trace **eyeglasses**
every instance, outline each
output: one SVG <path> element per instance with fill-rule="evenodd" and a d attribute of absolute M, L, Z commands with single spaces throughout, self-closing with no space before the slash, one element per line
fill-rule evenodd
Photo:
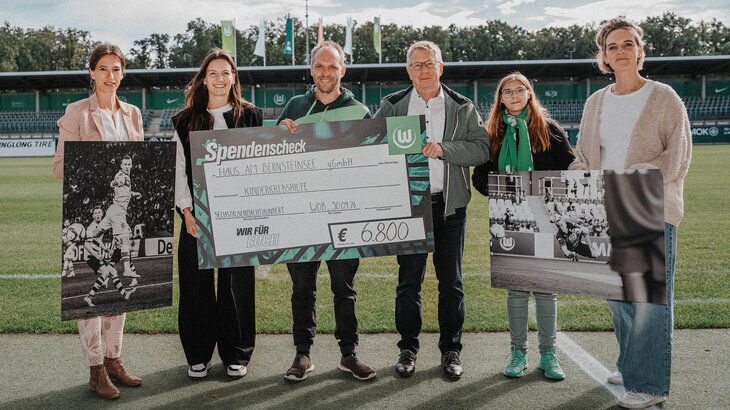
<path fill-rule="evenodd" d="M 420 71 L 424 70 L 429 71 L 433 70 L 439 62 L 432 60 L 425 62 L 418 62 L 410 64 L 411 68 L 416 71 Z"/>
<path fill-rule="evenodd" d="M 521 87 L 513 90 L 511 89 L 506 89 L 502 91 L 502 95 L 509 98 L 510 97 L 514 95 L 516 96 L 520 96 L 524 95 L 527 91 L 527 89 Z"/>

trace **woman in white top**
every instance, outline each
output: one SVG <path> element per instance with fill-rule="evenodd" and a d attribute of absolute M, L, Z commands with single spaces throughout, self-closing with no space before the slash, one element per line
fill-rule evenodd
<path fill-rule="evenodd" d="M 176 133 L 174 137 L 178 145 L 177 154 L 175 195 L 178 213 L 183 217 L 178 253 L 180 291 L 179 310 L 179 333 L 189 367 L 188 376 L 192 378 L 204 378 L 207 374 L 214 349 L 217 343 L 219 354 L 229 377 L 244 377 L 254 347 L 255 329 L 254 267 L 222 268 L 218 270 L 218 289 L 216 301 L 213 269 L 198 269 L 198 253 L 196 239 L 199 233 L 194 215 L 196 205 L 193 199 L 192 167 L 190 151 L 189 131 L 262 126 L 262 111 L 242 98 L 238 74 L 233 60 L 227 52 L 214 48 L 204 59 L 199 71 L 188 85 L 186 92 L 186 107 L 172 118 Z"/>
<path fill-rule="evenodd" d="M 669 394 L 670 383 L 673 321 L 673 291 L 677 233 L 676 228 L 683 216 L 683 181 L 688 169 L 691 155 L 691 136 L 689 120 L 682 101 L 670 86 L 641 77 L 639 72 L 643 67 L 644 54 L 641 28 L 621 17 L 605 22 L 596 36 L 598 65 L 603 73 L 614 73 L 616 82 L 593 94 L 586 103 L 578 137 L 577 156 L 570 169 L 661 169 L 663 173 L 664 224 L 659 220 L 659 232 L 664 231 L 664 242 L 650 241 L 635 248 L 631 257 L 615 243 L 616 235 L 631 238 L 632 232 L 616 232 L 614 226 L 610 226 L 613 248 L 612 267 L 623 274 L 624 284 L 632 272 L 621 272 L 626 269 L 658 273 L 666 288 L 666 304 L 622 301 L 609 301 L 620 351 L 617 363 L 617 372 L 609 377 L 608 382 L 625 385 L 626 391 L 618 403 L 622 406 L 632 408 L 643 408 L 665 401 Z M 616 202 L 625 202 L 629 193 L 618 193 L 606 199 Z M 642 225 L 657 225 L 653 220 L 645 223 L 629 225 L 637 229 Z M 657 254 L 664 254 L 664 267 L 658 262 Z M 608 202 L 605 210 L 610 214 Z"/>
<path fill-rule="evenodd" d="M 143 124 L 140 110 L 136 107 L 122 102 L 117 98 L 116 91 L 124 76 L 125 58 L 118 46 L 103 44 L 96 47 L 89 55 L 89 70 L 93 94 L 88 98 L 72 103 L 67 107 L 65 115 L 58 120 L 60 138 L 53 165 L 53 172 L 56 177 L 63 178 L 64 145 L 66 141 L 143 141 Z M 120 361 L 124 325 L 126 313 L 78 320 L 79 332 L 87 366 L 90 367 L 90 388 L 103 398 L 119 398 L 120 392 L 112 383 L 110 379 L 115 379 L 128 386 L 138 386 L 143 380 L 127 373 Z M 102 327 L 103 331 L 104 349 L 102 351 Z M 92 267 L 96 271 L 105 267 Z M 120 289 L 124 296 L 128 290 Z"/>

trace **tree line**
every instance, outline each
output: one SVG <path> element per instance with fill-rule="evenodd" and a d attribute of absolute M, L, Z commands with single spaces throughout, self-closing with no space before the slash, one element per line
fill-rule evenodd
<path fill-rule="evenodd" d="M 409 45 L 420 39 L 429 39 L 441 47 L 444 61 L 477 61 L 591 58 L 595 55 L 594 39 L 599 25 L 593 24 L 552 27 L 531 31 L 497 20 L 488 20 L 477 26 L 459 27 L 454 25 L 417 28 L 411 26 L 381 25 L 383 63 L 402 63 L 406 61 L 406 51 Z M 44 71 L 85 69 L 87 54 L 97 43 L 88 31 L 71 28 L 46 27 L 39 29 L 25 29 L 13 26 L 7 21 L 0 28 L 0 71 Z M 660 16 L 648 17 L 639 23 L 645 33 L 645 51 L 648 56 L 730 55 L 730 28 L 717 19 L 696 21 L 668 12 Z M 186 31 L 173 36 L 158 32 L 136 41 L 126 55 L 128 68 L 174 68 L 197 67 L 211 48 L 221 46 L 220 25 L 199 19 L 188 22 Z M 266 65 L 291 65 L 291 56 L 283 54 L 286 19 L 266 21 Z M 378 63 L 378 57 L 373 46 L 373 21 L 358 24 L 353 21 L 353 54 L 348 63 Z M 258 25 L 236 30 L 237 60 L 239 66 L 263 66 L 263 58 L 253 55 L 258 33 Z M 295 20 L 295 64 L 305 64 L 306 30 L 301 20 Z M 344 45 L 346 25 L 332 24 L 323 26 L 324 37 Z M 316 42 L 316 27 L 310 30 L 310 50 Z"/>

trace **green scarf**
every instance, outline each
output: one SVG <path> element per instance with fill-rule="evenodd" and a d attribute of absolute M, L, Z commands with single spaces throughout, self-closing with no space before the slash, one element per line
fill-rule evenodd
<path fill-rule="evenodd" d="M 532 171 L 534 167 L 533 162 L 529 136 L 526 120 L 529 110 L 527 106 L 523 111 L 516 116 L 509 115 L 506 110 L 503 112 L 502 119 L 507 126 L 503 143 L 499 153 L 498 164 L 499 171 Z M 517 135 L 518 131 L 520 137 L 519 148 L 517 142 Z"/>

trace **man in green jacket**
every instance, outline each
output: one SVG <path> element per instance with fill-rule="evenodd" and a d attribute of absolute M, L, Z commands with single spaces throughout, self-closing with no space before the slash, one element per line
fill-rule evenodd
<path fill-rule="evenodd" d="M 480 117 L 471 101 L 440 83 L 443 67 L 441 52 L 437 45 L 428 41 L 418 41 L 410 47 L 407 54 L 407 71 L 413 85 L 383 98 L 375 117 L 425 115 L 428 141 L 421 152 L 428 157 L 435 246 L 433 261 L 439 285 L 438 317 L 440 330 L 439 347 L 442 355 L 441 364 L 444 374 L 457 380 L 463 373 L 460 361 L 462 327 L 465 315 L 463 286 L 461 272 L 467 205 L 470 199 L 470 167 L 485 163 L 489 158 L 489 137 Z M 396 370 L 401 377 L 410 377 L 415 371 L 416 354 L 419 348 L 418 336 L 422 326 L 420 292 L 426 269 L 427 254 L 398 255 L 399 273 L 396 300 L 396 326 L 401 336 L 399 343 L 400 355 Z"/>
<path fill-rule="evenodd" d="M 350 91 L 340 86 L 340 82 L 345 73 L 344 52 L 338 44 L 330 41 L 323 41 L 312 50 L 311 59 L 312 63 L 310 71 L 315 84 L 303 95 L 293 97 L 286 105 L 278 121 L 279 124 L 286 125 L 292 133 L 298 124 L 318 122 L 352 120 L 370 118 L 369 109 L 354 98 Z M 359 259 L 327 260 L 331 281 L 331 289 L 334 295 L 335 326 L 335 336 L 338 340 L 342 356 L 339 369 L 350 373 L 359 380 L 366 380 L 376 376 L 376 371 L 359 360 L 354 350 L 358 342 L 358 325 L 356 313 L 356 292 L 354 288 L 354 278 L 359 265 Z M 310 350 L 316 331 L 316 279 L 320 262 L 287 263 L 287 265 L 293 284 L 292 303 L 293 325 L 293 336 L 297 351 L 294 362 L 285 375 L 286 379 L 294 381 L 304 380 L 308 372 L 314 369 L 310 356 Z"/>

